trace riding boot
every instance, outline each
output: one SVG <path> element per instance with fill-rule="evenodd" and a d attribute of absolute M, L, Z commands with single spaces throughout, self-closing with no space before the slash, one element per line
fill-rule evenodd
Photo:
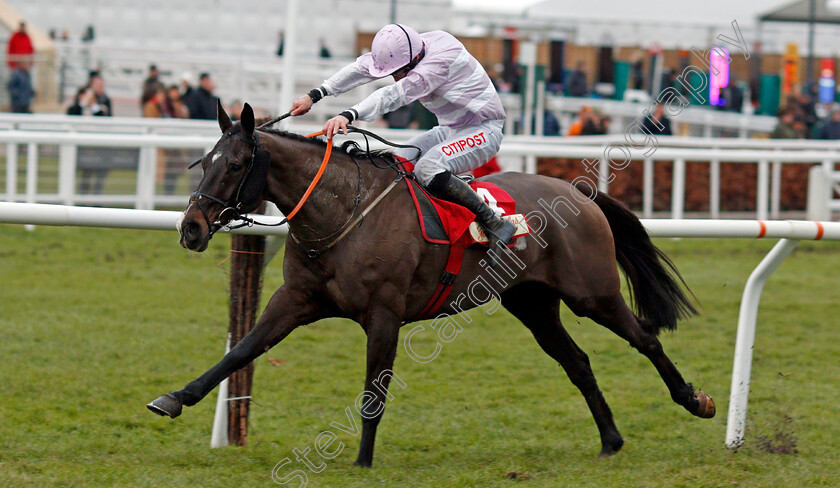
<path fill-rule="evenodd" d="M 505 246 L 510 243 L 516 231 L 515 225 L 497 215 L 476 192 L 472 190 L 466 182 L 453 175 L 448 170 L 435 176 L 427 188 L 432 195 L 442 199 L 465 207 L 476 215 L 476 220 L 483 229 L 488 238 L 489 249 L 493 249 L 498 246 L 497 252 L 503 251 Z M 496 262 L 492 253 L 490 257 L 490 265 L 495 268 Z"/>

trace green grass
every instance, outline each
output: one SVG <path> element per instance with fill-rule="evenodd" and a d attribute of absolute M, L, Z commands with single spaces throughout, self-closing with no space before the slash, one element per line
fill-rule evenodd
<path fill-rule="evenodd" d="M 396 389 L 380 428 L 373 469 L 352 468 L 359 440 L 336 430 L 346 448 L 318 474 L 309 472 L 309 487 L 492 487 L 517 485 L 537 487 L 789 487 L 837 485 L 837 459 L 840 454 L 840 351 L 834 310 L 839 300 L 840 246 L 834 243 L 802 243 L 768 282 L 761 306 L 753 370 L 747 444 L 735 453 L 723 447 L 738 306 L 747 276 L 773 243 L 759 240 L 658 240 L 679 267 L 703 305 L 702 315 L 661 336 L 666 351 L 687 380 L 715 396 L 719 415 L 710 421 L 695 418 L 673 403 L 653 367 L 622 340 L 601 327 L 563 312 L 565 327 L 587 353 L 626 444 L 622 452 L 600 461 L 598 433 L 582 397 L 558 366 L 542 353 L 526 329 L 503 310 L 489 317 L 479 309 L 470 313 L 475 321 L 430 364 L 415 363 L 401 349 L 395 369 L 408 388 Z M 227 329 L 227 264 L 217 266 L 229 249 L 228 237 L 218 235 L 208 252 L 199 255 L 179 248 L 175 233 L 40 227 L 30 233 L 17 226 L 0 226 L 0 482 L 0 486 L 132 487 L 137 486 L 272 486 L 271 469 L 296 449 L 312 448 L 317 435 L 343 416 L 363 386 L 365 337 L 358 325 L 342 320 L 326 320 L 298 330 L 266 355 L 286 362 L 274 367 L 264 356 L 257 360 L 248 448 L 208 448 L 216 392 L 174 421 L 154 416 L 144 408 L 147 402 L 190 381 L 220 358 Z M 266 273 L 263 303 L 282 281 L 279 257 Z M 281 476 L 303 466 L 282 468 Z"/>

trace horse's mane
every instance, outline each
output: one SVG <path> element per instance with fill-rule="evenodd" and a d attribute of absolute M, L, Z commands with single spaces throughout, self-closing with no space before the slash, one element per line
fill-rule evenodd
<path fill-rule="evenodd" d="M 385 158 L 390 160 L 394 157 L 392 152 L 384 149 L 378 150 L 371 150 L 369 153 L 354 141 L 347 141 L 338 146 L 334 147 L 356 159 L 365 160 Z M 303 135 L 291 132 L 268 128 L 259 130 L 280 137 L 300 142 L 317 145 L 325 148 L 328 142 L 321 137 L 314 137 L 310 138 Z"/>
<path fill-rule="evenodd" d="M 393 152 L 385 149 L 366 151 L 356 141 L 347 141 L 338 146 L 332 146 L 343 153 L 348 155 L 352 158 L 359 160 L 371 161 L 375 159 L 384 159 L 390 162 L 394 161 L 394 157 Z M 328 142 L 322 137 L 309 137 L 296 133 L 276 129 L 264 128 L 259 131 L 295 141 L 326 148 Z M 228 131 L 229 134 L 236 134 L 242 131 L 241 122 L 236 122 Z M 255 123 L 257 126 L 270 120 L 270 117 L 256 119 Z"/>

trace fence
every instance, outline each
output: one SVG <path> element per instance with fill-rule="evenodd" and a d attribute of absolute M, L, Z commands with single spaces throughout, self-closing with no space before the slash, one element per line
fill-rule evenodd
<path fill-rule="evenodd" d="M 770 276 L 801 240 L 840 240 L 840 222 L 784 221 L 697 220 L 642 220 L 651 237 L 768 238 L 781 238 L 749 277 L 742 296 L 737 332 L 727 425 L 726 446 L 739 447 L 744 437 L 757 314 L 763 287 Z M 52 205 L 0 202 L 0 222 L 23 224 L 63 225 L 147 229 L 162 230 L 174 230 L 181 213 L 175 212 L 70 207 Z M 218 412 L 226 404 L 227 393 L 220 389 L 214 428 L 214 442 L 218 445 L 219 430 L 225 416 Z M 240 233 L 282 235 L 289 231 L 284 227 L 241 228 L 232 232 Z M 280 217 L 260 216 L 260 222 L 279 223 Z"/>
<path fill-rule="evenodd" d="M 196 169 L 186 178 L 186 163 L 214 146 L 218 138 L 218 128 L 214 122 L 137 119 L 51 116 L 7 116 L 0 116 L 0 136 L 0 144 L 6 144 L 5 190 L 0 199 L 8 201 L 125 206 L 146 209 L 183 205 L 189 192 L 197 181 L 200 169 Z M 834 167 L 840 159 L 840 148 L 834 142 L 680 138 L 659 137 L 654 146 L 633 148 L 620 136 L 561 138 L 510 136 L 505 138 L 499 154 L 507 162 L 506 169 L 535 173 L 538 157 L 569 158 L 596 161 L 597 170 L 590 176 L 593 182 L 597 180 L 601 191 L 609 191 L 609 179 L 617 172 L 616 165 L 641 163 L 643 167 L 642 217 L 653 217 L 654 167 L 658 162 L 673 161 L 670 217 L 677 219 L 685 217 L 686 161 L 709 164 L 709 211 L 712 218 L 721 217 L 721 163 L 757 164 L 756 219 L 779 218 L 781 195 L 783 191 L 782 168 L 784 164 L 819 164 L 821 184 L 814 187 L 814 208 L 824 209 L 819 216 L 840 208 L 840 200 L 833 199 L 834 188 L 840 180 L 840 174 Z M 414 131 L 382 130 L 383 135 L 398 142 L 405 141 Z M 25 172 L 18 163 L 22 146 L 25 150 Z M 121 157 L 122 170 L 106 174 Z M 294 127 L 313 131 L 318 126 L 302 124 Z M 90 148 L 100 148 L 100 153 L 91 153 Z"/>

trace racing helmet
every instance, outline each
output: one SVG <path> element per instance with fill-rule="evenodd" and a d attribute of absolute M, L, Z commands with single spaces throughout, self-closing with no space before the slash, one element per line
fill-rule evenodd
<path fill-rule="evenodd" d="M 369 67 L 370 74 L 376 77 L 384 77 L 392 74 L 410 63 L 422 51 L 423 43 L 418 32 L 411 27 L 399 24 L 389 24 L 378 31 L 372 42 L 371 50 L 372 62 Z"/>

